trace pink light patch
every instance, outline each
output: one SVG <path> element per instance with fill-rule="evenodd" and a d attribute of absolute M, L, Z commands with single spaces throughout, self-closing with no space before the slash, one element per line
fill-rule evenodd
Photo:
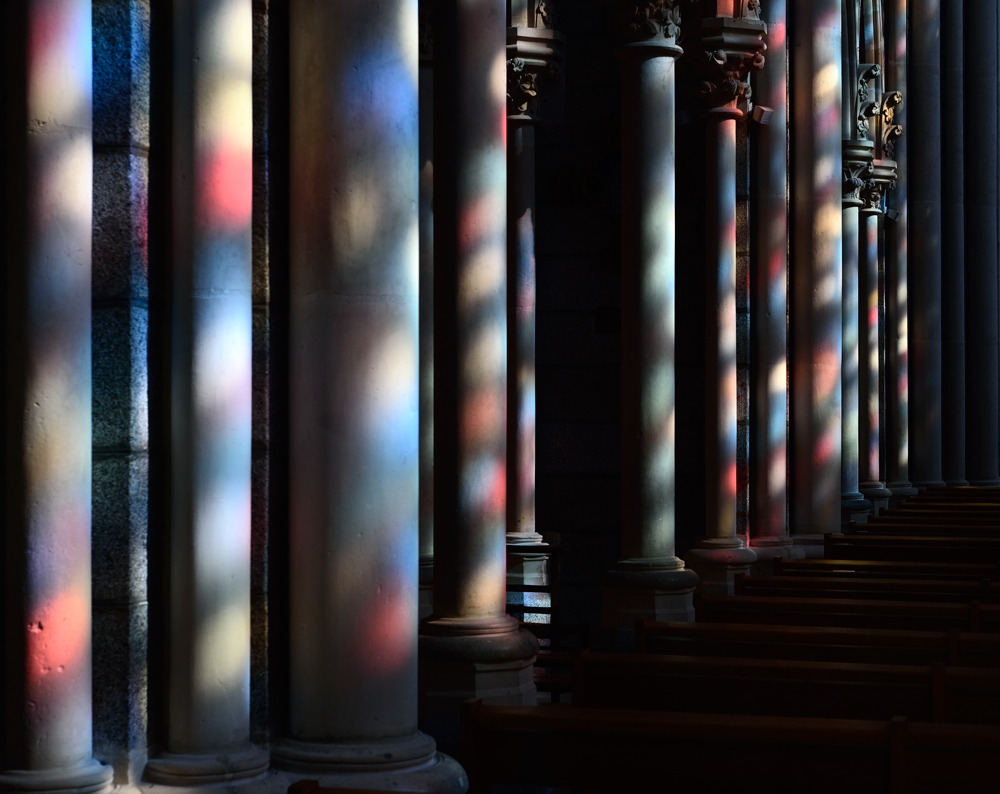
<path fill-rule="evenodd" d="M 36 690 L 40 687 L 47 687 L 64 678 L 66 673 L 76 674 L 89 650 L 90 636 L 90 603 L 80 592 L 68 591 L 59 594 L 34 610 L 30 616 L 26 629 L 27 673 L 29 690 Z"/>
<path fill-rule="evenodd" d="M 203 226 L 211 229 L 230 230 L 239 230 L 249 225 L 251 219 L 253 178 L 252 173 L 252 152 L 248 149 L 223 149 L 213 151 L 203 159 L 200 174 L 199 209 Z"/>

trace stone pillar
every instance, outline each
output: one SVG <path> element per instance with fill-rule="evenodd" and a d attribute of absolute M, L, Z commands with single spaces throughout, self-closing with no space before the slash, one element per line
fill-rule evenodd
<path fill-rule="evenodd" d="M 434 179 L 433 160 L 433 0 L 419 0 L 419 245 L 419 592 L 418 617 L 421 621 L 433 612 L 434 504 L 434 304 L 433 235 L 434 223 L 433 190 Z"/>
<path fill-rule="evenodd" d="M 274 764 L 297 774 L 315 776 L 323 786 L 462 792 L 467 781 L 455 761 L 437 752 L 434 739 L 417 730 L 417 660 L 419 464 L 419 83 L 417 7 L 413 0 L 392 0 L 379 7 L 391 24 L 373 24 L 370 3 L 297 0 L 290 5 L 290 440 L 290 669 L 289 736 L 273 747 Z"/>
<path fill-rule="evenodd" d="M 885 254 L 884 276 L 886 329 L 885 334 L 885 465 L 886 487 L 892 494 L 890 506 L 916 493 L 909 479 L 908 289 L 908 173 L 907 136 L 903 136 L 894 144 L 892 158 L 897 164 L 896 188 L 886 197 Z M 907 9 L 909 0 L 883 0 L 885 55 L 885 84 L 906 92 L 908 84 L 907 25 Z M 907 106 L 901 105 L 894 110 L 894 123 L 902 128 L 906 126 Z"/>
<path fill-rule="evenodd" d="M 0 13 L 6 85 L 4 115 L 5 198 L 4 337 L 5 462 L 4 495 L 4 729 L 0 786 L 4 791 L 87 793 L 101 790 L 111 782 L 112 770 L 92 758 L 91 651 L 91 242 L 92 201 L 91 4 L 85 0 L 30 0 L 6 5 Z"/>
<path fill-rule="evenodd" d="M 751 457 L 751 547 L 759 557 L 752 571 L 768 574 L 774 557 L 801 556 L 801 550 L 793 546 L 787 523 L 787 345 L 786 335 L 788 260 L 787 150 L 787 21 L 785 0 L 768 0 L 762 11 L 768 34 L 767 68 L 756 74 L 753 93 L 757 102 L 774 112 L 768 124 L 753 126 L 751 134 L 753 207 L 757 214 L 753 219 L 754 259 L 751 275 L 751 339 L 752 394 Z"/>
<path fill-rule="evenodd" d="M 914 486 L 921 487 L 945 484 L 942 477 L 941 352 L 941 285 L 942 263 L 941 238 L 941 119 L 940 2 L 936 0 L 912 0 L 910 7 L 909 70 L 908 119 L 909 160 L 916 166 L 909 173 L 908 202 L 911 221 L 908 227 L 909 266 L 908 270 L 909 322 L 909 466 Z"/>
<path fill-rule="evenodd" d="M 627 645 L 637 618 L 693 621 L 692 593 L 699 579 L 675 554 L 675 236 L 674 221 L 675 61 L 683 52 L 676 42 L 680 21 L 680 4 L 666 0 L 647 19 L 629 2 L 618 3 L 618 21 L 625 29 L 625 43 L 619 53 L 622 60 L 622 239 L 622 459 L 622 558 L 604 578 L 603 627 L 620 643 Z"/>
<path fill-rule="evenodd" d="M 870 82 L 880 75 L 878 63 L 860 63 L 860 4 L 847 0 L 842 9 L 842 71 L 848 76 L 842 96 L 843 164 L 844 177 L 842 247 L 842 350 L 841 393 L 842 407 L 841 469 L 842 473 L 841 521 L 844 526 L 849 521 L 865 521 L 873 506 L 859 492 L 859 297 L 860 209 L 864 203 L 861 195 L 874 175 L 874 143 L 869 136 L 869 121 L 874 112 L 870 98 Z"/>
<path fill-rule="evenodd" d="M 794 22 L 791 72 L 796 75 L 791 100 L 791 142 L 793 182 L 791 186 L 791 226 L 795 231 L 792 247 L 790 324 L 792 445 L 790 515 L 795 542 L 803 546 L 808 556 L 822 556 L 823 534 L 839 530 L 841 511 L 841 437 L 842 269 L 841 0 L 794 0 Z"/>
<path fill-rule="evenodd" d="M 964 81 L 965 105 L 965 219 L 966 256 L 965 285 L 966 369 L 966 476 L 970 484 L 976 486 L 999 486 L 1000 446 L 998 427 L 1000 415 L 998 344 L 998 195 L 997 160 L 998 112 L 997 104 L 998 8 L 992 0 L 965 0 L 965 43 L 966 53 Z"/>
<path fill-rule="evenodd" d="M 965 283 L 964 136 L 964 0 L 951 0 L 941 4 L 941 122 L 942 245 L 941 311 L 942 315 L 942 384 L 941 407 L 942 441 L 942 477 L 948 486 L 966 486 L 966 374 Z"/>
<path fill-rule="evenodd" d="M 506 614 L 506 401 L 507 397 L 506 106 L 505 0 L 439 0 L 435 5 L 434 137 L 435 203 L 434 259 L 435 267 L 435 493 L 435 544 L 434 615 L 422 625 L 420 640 L 420 692 L 426 728 L 449 745 L 457 742 L 458 703 L 471 696 L 498 703 L 533 704 L 536 698 L 532 673 L 538 641 Z"/>
<path fill-rule="evenodd" d="M 251 259 L 252 160 L 252 12 L 250 0 L 184 0 L 173 5 L 172 202 L 170 487 L 169 676 L 167 683 L 167 734 L 165 751 L 146 765 L 146 777 L 153 782 L 175 785 L 218 783 L 256 776 L 268 768 L 268 755 L 249 741 L 252 266 Z"/>
<path fill-rule="evenodd" d="M 559 85 L 564 38 L 550 27 L 552 13 L 510 1 L 507 37 L 507 226 L 508 326 L 507 459 L 507 579 L 513 584 L 548 585 L 548 558 L 535 522 L 535 311 L 536 282 L 535 267 L 535 129 Z"/>
<path fill-rule="evenodd" d="M 754 9 L 739 17 L 719 15 L 701 19 L 698 44 L 708 56 L 702 62 L 700 89 L 709 105 L 706 120 L 707 190 L 706 229 L 706 355 L 716 360 L 706 364 L 706 417 L 705 436 L 706 454 L 705 537 L 685 557 L 686 563 L 699 574 L 706 592 L 732 593 L 735 574 L 746 573 L 757 558 L 754 550 L 746 548 L 736 532 L 737 424 L 736 287 L 736 124 L 749 110 L 749 75 L 763 67 L 766 28 Z"/>

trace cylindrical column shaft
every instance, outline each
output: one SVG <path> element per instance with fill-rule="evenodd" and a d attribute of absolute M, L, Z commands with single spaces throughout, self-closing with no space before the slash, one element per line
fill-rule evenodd
<path fill-rule="evenodd" d="M 910 375 L 908 380 L 910 407 L 909 467 L 914 486 L 943 485 L 941 465 L 941 373 L 941 119 L 940 2 L 936 0 L 913 0 L 910 11 L 909 82 L 914 88 L 906 97 L 909 107 L 906 134 L 910 162 L 917 165 L 909 174 L 908 200 L 911 222 L 908 228 L 909 266 L 908 270 Z"/>
<path fill-rule="evenodd" d="M 796 76 L 791 100 L 792 206 L 791 228 L 795 230 L 792 249 L 790 337 L 791 371 L 791 424 L 793 436 L 791 471 L 791 526 L 798 542 L 805 545 L 808 555 L 822 555 L 822 533 L 835 532 L 840 525 L 841 459 L 842 250 L 841 51 L 841 0 L 795 0 L 792 71 Z"/>
<path fill-rule="evenodd" d="M 537 642 L 506 615 L 507 379 L 507 177 L 505 140 L 507 107 L 506 9 L 504 0 L 437 0 L 434 23 L 434 228 L 435 538 L 434 615 L 420 628 L 421 694 L 426 716 L 443 721 L 439 730 L 424 722 L 441 741 L 457 741 L 458 702 L 467 697 L 502 698 L 504 702 L 535 703 L 535 691 L 531 671 Z"/>
<path fill-rule="evenodd" d="M 861 211 L 859 283 L 858 301 L 859 307 L 859 465 L 860 491 L 878 510 L 886 508 L 891 494 L 882 482 L 881 463 L 880 362 L 879 350 L 880 324 L 879 282 L 879 225 L 882 214 L 868 209 Z"/>
<path fill-rule="evenodd" d="M 736 112 L 732 108 L 717 108 L 709 113 L 706 123 L 706 159 L 707 173 L 706 196 L 706 293 L 705 456 L 705 537 L 684 559 L 698 573 L 706 591 L 731 592 L 734 574 L 747 572 L 756 555 L 736 536 L 737 421 L 736 300 Z"/>
<path fill-rule="evenodd" d="M 433 192 L 434 177 L 433 166 L 433 25 L 432 0 L 420 0 L 419 77 L 419 378 L 419 563 L 420 596 L 418 608 L 419 620 L 427 617 L 433 612 L 434 498 L 434 305 L 433 234 L 434 223 Z"/>
<path fill-rule="evenodd" d="M 998 6 L 991 0 L 965 0 L 965 49 L 967 54 L 964 77 L 965 96 L 971 99 L 965 103 L 965 229 L 966 233 L 965 308 L 966 347 L 966 477 L 971 485 L 1000 486 L 1000 439 L 998 435 L 1000 416 L 998 341 L 998 188 L 998 119 L 997 96 L 998 72 Z"/>
<path fill-rule="evenodd" d="M 693 620 L 692 592 L 699 579 L 676 555 L 675 550 L 675 208 L 675 60 L 683 51 L 659 38 L 634 40 L 622 49 L 622 441 L 622 559 L 605 577 L 602 625 L 619 641 L 620 632 L 632 632 L 639 617 L 673 620 Z"/>
<path fill-rule="evenodd" d="M 94 792 L 109 784 L 112 771 L 92 759 L 91 652 L 91 242 L 92 200 L 91 7 L 86 0 L 32 0 L 8 4 L 0 14 L 5 72 L 5 216 L 4 399 L 5 403 L 4 554 L 4 741 L 0 763 L 0 788 L 6 791 Z"/>
<path fill-rule="evenodd" d="M 786 0 L 766 2 L 762 9 L 768 28 L 767 65 L 755 78 L 754 97 L 759 104 L 770 108 L 774 113 L 768 125 L 754 125 L 751 136 L 753 164 L 751 209 L 756 211 L 753 224 L 754 252 L 751 288 L 752 343 L 751 508 L 751 544 L 761 561 L 790 554 L 786 509 L 787 483 L 787 344 L 786 340 L 788 252 L 787 157 L 788 134 L 786 105 L 788 71 L 787 67 Z"/>
<path fill-rule="evenodd" d="M 258 774 L 267 767 L 267 754 L 249 745 L 252 265 L 251 260 L 252 150 L 252 12 L 250 0 L 185 0 L 174 5 L 174 35 L 171 330 L 170 618 L 167 752 L 149 763 L 146 774 L 154 782 L 173 784 L 219 782 Z"/>
<path fill-rule="evenodd" d="M 535 123 L 529 120 L 509 120 L 507 136 L 508 198 L 507 209 L 508 235 L 509 323 L 515 325 L 508 346 L 508 447 L 507 466 L 508 494 L 507 543 L 536 543 L 542 540 L 535 527 L 535 216 Z"/>
<path fill-rule="evenodd" d="M 896 499 L 915 493 L 909 479 L 909 441 L 908 314 L 909 298 L 907 290 L 908 276 L 908 102 L 907 8 L 909 0 L 884 0 L 885 73 L 884 84 L 903 93 L 904 102 L 895 109 L 895 121 L 905 132 L 895 143 L 894 158 L 897 164 L 897 186 L 886 198 L 887 211 L 885 230 L 885 366 L 885 467 L 886 487 Z"/>
<path fill-rule="evenodd" d="M 418 25 L 413 0 L 392 0 L 379 6 L 393 25 L 372 25 L 369 3 L 296 0 L 290 6 L 290 309 L 290 648 L 290 736 L 274 748 L 275 762 L 286 769 L 333 779 L 338 787 L 398 788 L 402 790 L 455 790 L 456 765 L 436 752 L 435 740 L 417 730 L 417 679 L 419 400 L 419 220 Z"/>
<path fill-rule="evenodd" d="M 941 297 L 942 325 L 942 384 L 941 407 L 942 441 L 942 477 L 948 486 L 966 486 L 966 414 L 965 283 L 964 136 L 964 0 L 950 0 L 941 4 L 941 106 L 942 258 Z"/>
<path fill-rule="evenodd" d="M 860 355 L 859 338 L 859 278 L 860 230 L 859 207 L 855 204 L 843 208 L 843 250 L 842 291 L 843 303 L 841 395 L 842 403 L 841 445 L 842 449 L 841 470 L 841 498 L 844 522 L 868 514 L 871 505 L 859 492 L 859 426 L 860 414 L 859 385 Z"/>

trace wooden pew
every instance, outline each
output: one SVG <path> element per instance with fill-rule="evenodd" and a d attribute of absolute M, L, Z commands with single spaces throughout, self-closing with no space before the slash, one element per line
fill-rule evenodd
<path fill-rule="evenodd" d="M 470 794 L 487 794 L 497 784 L 571 788 L 592 791 L 637 794 L 683 791 L 747 791 L 747 773 L 769 760 L 779 759 L 777 772 L 767 776 L 766 790 L 772 794 L 844 794 L 923 794 L 996 792 L 1000 753 L 1000 728 L 989 726 L 946 725 L 911 722 L 901 717 L 880 721 L 726 715 L 578 708 L 557 705 L 529 707 L 483 705 L 479 700 L 463 703 L 461 718 L 461 761 L 470 778 Z"/>
<path fill-rule="evenodd" d="M 1000 535 L 1000 522 L 995 519 L 971 519 L 949 518 L 942 516 L 904 516 L 883 515 L 870 517 L 865 523 L 850 522 L 851 533 L 872 531 L 876 528 L 898 528 L 911 529 L 917 534 L 961 535 L 971 537 Z"/>
<path fill-rule="evenodd" d="M 828 661 L 882 664 L 922 664 L 945 663 L 958 666 L 1000 667 L 1000 634 L 971 633 L 954 630 L 944 632 L 862 629 L 838 627 L 747 624 L 658 622 L 648 620 L 639 622 L 636 635 L 636 650 L 641 653 L 747 658 Z"/>
<path fill-rule="evenodd" d="M 828 559 L 895 560 L 912 562 L 995 563 L 1000 562 L 1000 537 L 968 537 L 860 535 L 825 534 L 824 539 L 824 557 Z"/>
<path fill-rule="evenodd" d="M 773 575 L 861 578 L 900 578 L 964 580 L 981 581 L 985 579 L 1000 581 L 1000 563 L 957 563 L 884 560 L 809 559 L 792 560 L 779 557 L 773 560 Z"/>
<path fill-rule="evenodd" d="M 696 621 L 701 622 L 785 624 L 883 629 L 906 629 L 918 631 L 945 631 L 955 628 L 965 631 L 1000 632 L 1000 605 L 985 605 L 975 600 L 966 604 L 838 598 L 795 598 L 763 596 L 724 596 L 700 594 L 695 600 Z"/>
<path fill-rule="evenodd" d="M 968 724 L 1000 724 L 1000 669 L 949 667 L 943 664 L 917 665 L 858 664 L 840 662 L 581 652 L 574 662 L 572 705 L 579 707 L 862 719 L 888 719 L 899 714 L 923 722 L 946 722 Z"/>
<path fill-rule="evenodd" d="M 891 579 L 805 576 L 801 577 L 787 575 L 771 576 L 745 576 L 739 573 L 734 580 L 735 595 L 779 596 L 803 598 L 838 598 L 966 603 L 977 600 L 983 603 L 1000 603 L 1000 583 L 989 580 L 901 579 Z"/>

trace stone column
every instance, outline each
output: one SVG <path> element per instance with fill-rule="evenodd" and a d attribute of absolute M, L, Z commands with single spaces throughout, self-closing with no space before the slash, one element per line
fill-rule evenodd
<path fill-rule="evenodd" d="M 752 127 L 752 206 L 757 213 L 753 220 L 754 259 L 751 277 L 752 410 L 751 449 L 751 546 L 759 558 L 753 570 L 769 574 L 772 558 L 800 556 L 787 531 L 787 341 L 786 336 L 788 260 L 787 150 L 788 138 L 786 102 L 788 81 L 786 0 L 769 0 L 762 6 L 763 19 L 767 26 L 767 68 L 755 74 L 754 97 L 759 105 L 768 107 L 773 114 L 768 123 Z"/>
<path fill-rule="evenodd" d="M 865 521 L 873 506 L 859 492 L 859 281 L 860 225 L 859 210 L 863 205 L 861 193 L 873 176 L 874 144 L 869 137 L 869 120 L 873 113 L 868 84 L 880 74 L 879 64 L 859 62 L 860 28 L 860 4 L 852 0 L 846 0 L 842 9 L 843 26 L 842 30 L 843 74 L 849 76 L 842 95 L 843 164 L 844 182 L 843 206 L 842 321 L 842 363 L 841 382 L 842 396 L 841 519 L 843 526 L 849 521 Z"/>
<path fill-rule="evenodd" d="M 942 477 L 941 352 L 941 284 L 942 262 L 941 239 L 941 119 L 940 2 L 936 0 L 912 0 L 910 5 L 909 40 L 909 82 L 913 87 L 908 96 L 908 138 L 910 160 L 915 166 L 909 173 L 909 213 L 912 220 L 908 227 L 909 268 L 908 279 L 909 313 L 909 463 L 913 484 L 918 487 L 945 484 Z"/>
<path fill-rule="evenodd" d="M 434 262 L 435 266 L 435 493 L 435 546 L 434 615 L 422 625 L 420 640 L 420 691 L 426 728 L 450 746 L 457 741 L 458 706 L 463 699 L 474 697 L 501 703 L 534 704 L 533 664 L 538 642 L 506 614 L 506 401 L 507 397 L 506 108 L 505 0 L 439 0 L 435 5 L 434 138 L 435 194 Z"/>
<path fill-rule="evenodd" d="M 535 126 L 541 122 L 560 80 L 563 37 L 550 27 L 553 12 L 509 0 L 509 27 L 507 33 L 507 227 L 508 323 L 507 462 L 507 578 L 510 583 L 541 585 L 548 584 L 548 558 L 535 522 L 535 231 L 536 213 L 535 190 Z"/>
<path fill-rule="evenodd" d="M 433 187 L 434 181 L 433 160 L 433 0 L 420 0 L 419 5 L 419 251 L 419 591 L 418 617 L 421 621 L 433 612 L 434 504 L 434 314 L 433 230 L 434 226 Z"/>
<path fill-rule="evenodd" d="M 604 578 L 603 627 L 619 642 L 627 645 L 638 618 L 693 621 L 692 593 L 699 579 L 675 554 L 675 236 L 674 221 L 675 61 L 683 52 L 676 43 L 680 22 L 680 4 L 664 0 L 649 15 L 627 2 L 618 3 L 618 22 L 625 30 L 625 44 L 619 52 L 622 62 L 622 361 L 622 481 L 623 485 L 622 558 Z"/>
<path fill-rule="evenodd" d="M 709 106 L 706 118 L 707 189 L 706 224 L 706 352 L 716 360 L 706 364 L 706 420 L 705 433 L 706 455 L 705 537 L 685 557 L 685 562 L 700 575 L 705 592 L 732 593 L 735 573 L 748 573 L 750 565 L 757 560 L 754 550 L 745 547 L 736 532 L 737 423 L 736 294 L 736 124 L 749 110 L 749 74 L 763 68 L 766 28 L 754 9 L 739 17 L 720 15 L 701 19 L 697 44 L 703 51 L 700 89 Z"/>
<path fill-rule="evenodd" d="M 792 247 L 790 332 L 792 449 L 790 515 L 795 542 L 803 546 L 808 556 L 822 556 L 823 534 L 839 530 L 841 511 L 841 437 L 842 269 L 841 0 L 794 0 L 794 22 L 791 72 L 796 75 L 791 100 L 791 142 L 793 182 L 791 186 L 791 226 L 795 231 Z"/>
<path fill-rule="evenodd" d="M 195 785 L 253 777 L 266 770 L 269 756 L 249 742 L 252 266 L 251 261 L 252 149 L 252 12 L 250 0 L 182 0 L 173 8 L 172 201 L 170 488 L 169 675 L 167 686 L 167 732 L 165 752 L 147 764 L 146 777 L 155 783 Z"/>
<path fill-rule="evenodd" d="M 908 171 L 907 140 L 905 135 L 895 142 L 892 159 L 897 163 L 896 188 L 886 197 L 885 252 L 885 367 L 885 465 L 886 487 L 892 494 L 890 506 L 909 495 L 916 494 L 909 479 L 908 290 Z M 907 9 L 909 0 L 883 0 L 885 53 L 885 84 L 906 93 L 908 84 L 907 35 Z M 901 105 L 894 110 L 894 123 L 901 127 L 906 127 L 907 105 Z"/>
<path fill-rule="evenodd" d="M 997 160 L 998 112 L 997 104 L 998 4 L 989 0 L 965 0 L 965 79 L 965 220 L 966 256 L 965 285 L 966 369 L 966 476 L 972 486 L 999 486 L 1000 446 L 998 427 L 1000 415 L 998 344 L 998 195 Z"/>
<path fill-rule="evenodd" d="M 431 791 L 464 791 L 465 775 L 453 760 L 437 752 L 434 739 L 417 730 L 417 659 L 419 464 L 419 83 L 417 7 L 413 0 L 391 0 L 378 7 L 390 24 L 375 24 L 370 3 L 297 0 L 290 5 L 290 438 L 290 735 L 273 748 L 275 764 L 296 774 L 314 776 L 325 786 Z"/>
<path fill-rule="evenodd" d="M 0 787 L 5 791 L 86 793 L 101 790 L 111 782 L 112 770 L 92 758 L 91 647 L 91 242 L 92 203 L 91 4 L 84 0 L 30 0 L 6 5 L 0 13 L 6 85 L 4 115 L 5 198 L 4 337 L 5 462 L 4 495 L 4 744 L 0 764 Z"/>
<path fill-rule="evenodd" d="M 967 486 L 966 467 L 965 228 L 964 191 L 965 187 L 964 162 L 964 0 L 951 0 L 941 4 L 941 125 L 942 245 L 941 309 L 942 315 L 942 384 L 941 407 L 942 441 L 942 477 L 948 486 Z"/>

